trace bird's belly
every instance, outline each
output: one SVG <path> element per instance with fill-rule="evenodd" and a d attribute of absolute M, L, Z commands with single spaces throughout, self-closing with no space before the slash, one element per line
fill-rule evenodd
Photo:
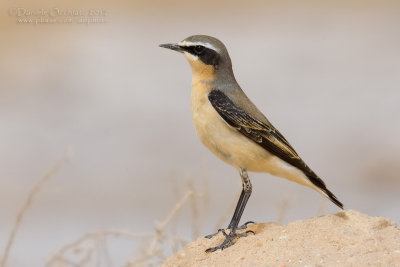
<path fill-rule="evenodd" d="M 237 168 L 241 167 L 253 172 L 266 172 L 266 165 L 269 158 L 274 157 L 270 153 L 253 141 L 244 136 L 234 128 L 228 125 L 220 116 L 212 106 L 207 97 L 201 100 L 192 101 L 192 117 L 195 129 L 198 136 L 202 143 L 212 152 L 223 161 Z"/>
<path fill-rule="evenodd" d="M 192 91 L 192 99 L 191 103 L 192 113 L 192 118 L 197 135 L 203 144 L 220 159 L 236 168 L 244 168 L 249 171 L 256 172 L 266 172 L 276 176 L 282 177 L 301 184 L 312 187 L 311 183 L 301 170 L 289 164 L 272 154 L 255 142 L 249 139 L 234 128 L 227 124 L 212 106 L 208 99 L 207 94 L 201 94 Z"/>

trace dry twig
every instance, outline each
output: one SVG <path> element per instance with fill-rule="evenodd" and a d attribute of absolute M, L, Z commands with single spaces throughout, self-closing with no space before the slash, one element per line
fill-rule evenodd
<path fill-rule="evenodd" d="M 72 149 L 68 148 L 64 156 L 51 168 L 47 171 L 45 175 L 38 180 L 32 189 L 29 193 L 24 203 L 20 209 L 17 215 L 15 224 L 14 224 L 6 245 L 3 256 L 0 266 L 5 267 L 7 263 L 8 257 L 13 244 L 15 240 L 16 235 L 21 225 L 25 215 L 31 206 L 33 202 L 35 196 L 39 193 L 42 186 L 52 178 L 60 169 L 66 162 L 68 162 L 72 155 Z"/>

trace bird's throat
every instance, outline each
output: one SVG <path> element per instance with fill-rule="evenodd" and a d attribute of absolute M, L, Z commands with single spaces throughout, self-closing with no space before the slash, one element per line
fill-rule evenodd
<path fill-rule="evenodd" d="M 211 83 L 214 79 L 215 81 L 216 71 L 212 65 L 208 65 L 204 63 L 200 60 L 193 59 L 191 58 L 187 58 L 192 70 L 192 85 L 194 85 L 200 83 Z"/>

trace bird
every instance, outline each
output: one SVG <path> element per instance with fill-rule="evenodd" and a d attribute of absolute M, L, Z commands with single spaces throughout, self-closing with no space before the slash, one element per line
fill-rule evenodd
<path fill-rule="evenodd" d="M 343 205 L 338 199 L 326 186 L 324 182 L 301 158 L 284 136 L 278 131 L 245 94 L 237 82 L 233 72 L 231 59 L 224 44 L 216 38 L 205 35 L 193 35 L 177 43 L 166 43 L 158 46 L 182 53 L 190 64 L 192 72 L 191 103 L 191 116 L 198 138 L 207 148 L 221 160 L 238 170 L 242 183 L 242 190 L 231 221 L 226 229 L 221 229 L 216 233 L 205 237 L 211 238 L 220 232 L 226 237 L 220 245 L 209 248 L 205 252 L 211 252 L 228 248 L 239 238 L 255 232 L 250 230 L 239 233 L 237 231 L 245 229 L 253 221 L 249 221 L 239 227 L 239 223 L 248 200 L 252 192 L 252 186 L 248 172 L 263 172 L 286 179 L 311 188 L 320 193 L 343 210 Z"/>

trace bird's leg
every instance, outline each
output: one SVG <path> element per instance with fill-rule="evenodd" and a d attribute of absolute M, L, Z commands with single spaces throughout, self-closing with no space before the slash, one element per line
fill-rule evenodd
<path fill-rule="evenodd" d="M 248 200 L 252 192 L 252 186 L 246 170 L 242 168 L 240 168 L 240 175 L 242 179 L 242 185 L 243 187 L 241 196 L 243 195 L 242 201 L 239 197 L 239 201 L 237 205 L 233 216 L 228 226 L 228 229 L 233 229 L 234 227 L 237 231 L 238 230 L 246 229 L 248 224 L 254 223 L 253 221 L 249 221 L 240 226 L 238 226 L 241 217 Z"/>
<path fill-rule="evenodd" d="M 243 199 L 245 192 L 245 186 L 243 182 L 243 188 L 237 205 L 235 209 L 234 215 L 235 214 L 237 214 L 241 205 L 239 205 Z M 239 230 L 246 229 L 248 224 L 250 224 L 254 223 L 253 221 L 249 221 L 238 227 L 235 229 Z M 233 216 L 230 223 L 229 224 L 227 228 L 228 229 L 232 229 L 235 223 L 235 216 Z M 251 189 L 251 183 L 250 185 L 250 191 Z M 248 180 L 248 175 L 247 178 Z M 249 182 L 250 184 L 250 179 Z M 244 205 L 246 205 L 245 203 Z M 246 174 L 247 176 L 247 173 Z M 243 181 L 243 178 L 242 179 Z M 250 193 L 251 195 L 251 192 Z M 244 210 L 244 207 L 243 208 Z"/>
<path fill-rule="evenodd" d="M 234 214 L 236 214 L 238 213 L 240 208 L 242 205 L 243 199 L 246 191 L 245 189 L 245 185 L 243 177 L 242 179 L 242 184 L 243 188 L 240 195 L 237 205 L 235 209 Z M 234 215 L 231 220 L 227 228 L 225 229 L 220 229 L 215 233 L 206 236 L 204 237 L 210 239 L 215 236 L 220 232 L 226 230 L 230 230 L 232 229 L 234 224 L 235 224 L 235 220 L 236 216 Z M 253 221 L 249 221 L 238 227 L 237 226 L 236 230 L 241 230 L 246 229 L 248 224 L 250 224 L 254 223 Z M 245 169 L 240 169 L 246 172 L 246 174 L 247 180 L 250 185 L 250 192 L 248 198 L 247 196 L 248 199 L 251 193 L 251 187 L 252 187 L 249 179 L 247 173 Z M 243 208 L 244 210 L 244 206 L 247 204 L 244 204 Z M 242 174 L 240 174 L 241 176 L 242 178 Z"/>
<path fill-rule="evenodd" d="M 228 228 L 230 231 L 228 235 L 223 228 L 218 231 L 224 233 L 225 239 L 221 245 L 207 249 L 206 252 L 212 252 L 220 249 L 222 250 L 232 245 L 234 239 L 240 237 L 246 236 L 249 233 L 255 233 L 252 231 L 247 231 L 243 233 L 237 234 L 235 230 L 243 229 L 247 227 L 247 223 L 248 224 L 253 222 L 248 222 L 242 226 L 238 227 L 239 222 L 245 207 L 250 196 L 252 191 L 252 186 L 246 170 L 240 167 L 239 172 L 242 179 L 242 184 L 243 188 L 238 202 L 234 213 Z"/>
<path fill-rule="evenodd" d="M 231 221 L 226 229 L 217 229 L 219 230 L 215 233 L 206 236 L 204 237 L 210 239 L 215 236 L 220 232 L 229 229 L 231 230 L 234 223 L 234 220 L 233 220 L 235 216 L 234 215 Z M 240 204 L 243 200 L 243 199 L 245 192 L 244 187 L 243 187 L 236 207 L 235 210 L 234 214 L 236 214 L 237 213 L 240 206 Z"/>

